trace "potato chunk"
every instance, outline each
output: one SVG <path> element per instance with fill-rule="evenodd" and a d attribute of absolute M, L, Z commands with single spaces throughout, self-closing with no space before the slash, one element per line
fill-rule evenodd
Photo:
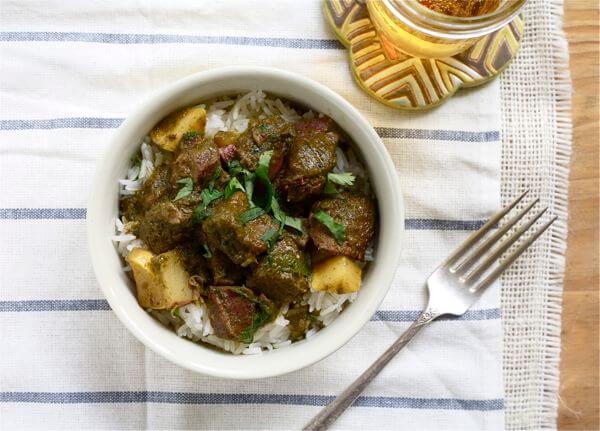
<path fill-rule="evenodd" d="M 157 267 L 161 282 L 164 288 L 164 295 L 166 300 L 166 308 L 171 308 L 177 305 L 183 305 L 194 300 L 194 293 L 189 286 L 189 275 L 184 266 L 182 256 L 178 250 L 172 250 L 157 256 L 153 259 L 153 264 Z"/>
<path fill-rule="evenodd" d="M 313 291 L 327 291 L 340 294 L 355 292 L 359 290 L 361 283 L 361 268 L 351 259 L 345 256 L 340 255 L 328 259 L 319 263 L 313 268 L 311 286 Z"/>
<path fill-rule="evenodd" d="M 173 250 L 162 254 L 156 255 L 147 249 L 137 248 L 129 253 L 127 260 L 132 269 L 136 285 L 138 301 L 143 308 L 160 309 L 168 309 L 191 302 L 194 298 L 194 292 L 190 289 L 188 284 L 189 276 L 182 263 L 182 259 L 178 251 Z"/>
<path fill-rule="evenodd" d="M 201 135 L 204 133 L 206 121 L 206 113 L 204 109 L 197 107 L 189 107 L 175 112 L 169 115 L 159 122 L 150 132 L 150 136 L 154 144 L 167 151 L 174 152 L 176 149 L 183 135 L 188 132 L 195 132 Z"/>
<path fill-rule="evenodd" d="M 154 309 L 163 308 L 165 301 L 163 292 L 163 288 L 152 264 L 152 259 L 156 256 L 151 251 L 140 248 L 134 248 L 127 257 L 127 260 L 132 269 L 133 274 L 136 286 L 138 302 L 144 308 L 150 308 Z"/>

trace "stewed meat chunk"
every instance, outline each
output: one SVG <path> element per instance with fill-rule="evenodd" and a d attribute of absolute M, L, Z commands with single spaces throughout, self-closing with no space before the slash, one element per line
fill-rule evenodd
<path fill-rule="evenodd" d="M 207 290 L 206 302 L 208 307 L 210 321 L 216 336 L 226 339 L 240 341 L 248 343 L 252 342 L 254 333 L 272 317 L 275 311 L 275 306 L 263 295 L 256 297 L 249 289 L 242 287 L 228 287 L 210 286 Z"/>
<path fill-rule="evenodd" d="M 199 136 L 193 136 L 182 140 L 179 145 L 179 151 L 172 165 L 171 181 L 174 185 L 179 179 L 186 178 L 191 178 L 195 184 L 206 185 L 215 174 L 217 169 L 220 169 L 220 157 L 218 149 L 211 139 L 203 139 Z"/>
<path fill-rule="evenodd" d="M 282 116 L 272 116 L 265 119 L 257 121 L 251 124 L 246 132 L 240 136 L 236 144 L 241 164 L 248 169 L 254 171 L 257 167 L 260 155 L 267 151 L 272 150 L 273 154 L 271 158 L 269 169 L 269 175 L 271 179 L 275 178 L 283 166 L 285 158 L 294 138 L 295 132 L 293 124 L 287 121 Z"/>
<path fill-rule="evenodd" d="M 141 196 L 142 205 L 144 210 L 147 210 L 164 198 L 169 196 L 172 191 L 172 185 L 169 180 L 170 172 L 168 165 L 161 165 L 156 167 L 153 172 L 143 185 Z"/>
<path fill-rule="evenodd" d="M 263 293 L 268 297 L 278 302 L 283 303 L 296 299 L 309 290 L 308 278 L 310 271 L 306 256 L 296 243 L 289 235 L 285 235 L 275 244 L 268 254 L 264 256 L 247 280 L 247 286 L 258 292 Z"/>
<path fill-rule="evenodd" d="M 315 119 L 300 121 L 296 125 L 297 132 L 289 153 L 287 166 L 280 184 L 288 202 L 300 202 L 320 193 L 325 185 L 327 174 L 336 164 L 336 147 L 340 136 L 334 129 L 333 122 L 327 117 Z"/>
<path fill-rule="evenodd" d="M 376 215 L 375 204 L 372 198 L 364 195 L 353 194 L 345 192 L 333 197 L 318 200 L 311 209 L 309 234 L 313 242 L 319 251 L 327 255 L 345 255 L 354 259 L 363 260 L 367 246 L 374 236 Z M 325 213 L 344 228 L 343 241 L 339 242 L 332 234 L 330 230 L 320 221 L 314 215 L 320 211 Z"/>
<path fill-rule="evenodd" d="M 147 211 L 141 220 L 139 227 L 139 236 L 148 246 L 155 253 L 163 253 L 173 248 L 186 239 L 190 229 L 192 213 L 185 208 L 177 205 L 173 202 L 169 201 L 162 201 L 155 205 Z"/>
<path fill-rule="evenodd" d="M 242 192 L 236 192 L 230 198 L 221 200 L 212 207 L 209 215 L 202 223 L 202 228 L 211 249 L 221 251 L 225 254 L 236 264 L 244 267 L 257 262 L 257 256 L 267 251 L 267 244 L 261 237 L 271 228 L 276 228 L 270 216 L 263 214 L 251 220 L 244 222 L 242 214 L 251 209 L 246 194 Z"/>

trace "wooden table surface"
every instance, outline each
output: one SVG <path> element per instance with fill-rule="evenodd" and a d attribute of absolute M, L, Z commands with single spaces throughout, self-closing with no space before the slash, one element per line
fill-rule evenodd
<path fill-rule="evenodd" d="M 599 360 L 599 260 L 598 256 L 599 184 L 599 73 L 599 0 L 565 0 L 565 15 L 564 28 L 569 39 L 570 55 L 570 68 L 574 87 L 572 116 L 574 129 L 569 198 L 569 232 L 563 302 L 562 327 L 562 344 L 558 428 L 562 430 L 599 430 L 599 382 L 598 378 Z"/>

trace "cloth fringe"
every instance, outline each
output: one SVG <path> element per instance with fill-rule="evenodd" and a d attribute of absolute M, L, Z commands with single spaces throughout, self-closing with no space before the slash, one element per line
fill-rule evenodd
<path fill-rule="evenodd" d="M 553 211 L 558 217 L 551 232 L 551 261 L 547 308 L 548 318 L 551 324 L 547 325 L 545 337 L 547 342 L 545 355 L 547 359 L 546 366 L 543 371 L 543 395 L 541 424 L 543 428 L 556 428 L 559 387 L 559 367 L 561 344 L 561 324 L 562 296 L 568 228 L 568 193 L 572 135 L 571 108 L 572 86 L 569 67 L 569 52 L 568 43 L 563 28 L 564 0 L 551 0 L 551 5 L 553 29 L 551 43 L 554 48 L 556 117 L 556 166 Z"/>

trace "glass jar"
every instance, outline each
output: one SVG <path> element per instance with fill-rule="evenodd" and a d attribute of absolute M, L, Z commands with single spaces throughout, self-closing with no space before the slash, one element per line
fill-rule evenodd
<path fill-rule="evenodd" d="M 417 57 L 440 58 L 452 56 L 467 49 L 483 37 L 501 28 L 507 24 L 521 11 L 527 0 L 501 0 L 497 8 L 486 14 L 468 17 L 446 15 L 428 8 L 416 0 L 366 0 L 371 19 L 377 30 L 387 52 L 394 58 L 399 53 L 404 53 Z M 453 0 L 458 2 L 467 0 Z"/>

